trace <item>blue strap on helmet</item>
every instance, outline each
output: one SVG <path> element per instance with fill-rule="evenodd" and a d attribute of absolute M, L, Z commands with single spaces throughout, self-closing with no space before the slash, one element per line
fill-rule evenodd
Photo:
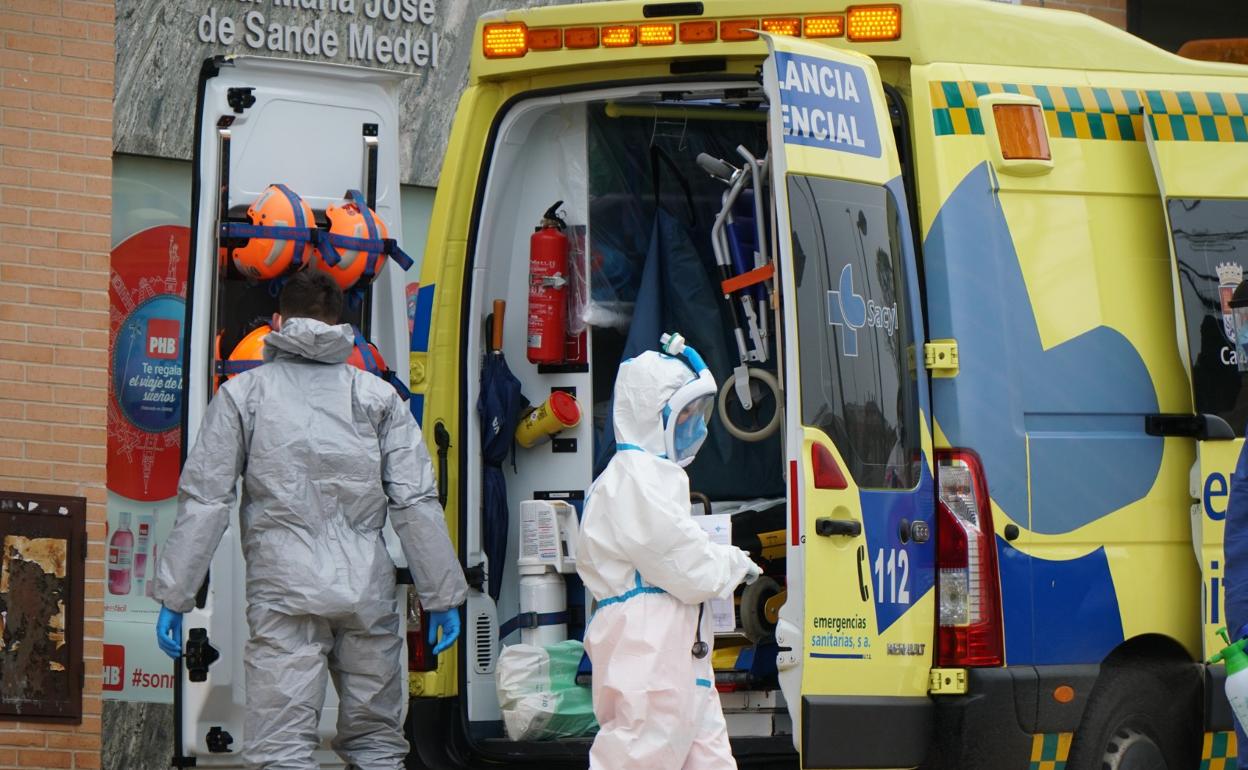
<path fill-rule="evenodd" d="M 346 197 L 354 203 L 360 211 L 365 221 L 369 238 L 375 240 L 379 239 L 379 231 L 373 213 L 359 190 L 347 190 Z"/>
<path fill-rule="evenodd" d="M 296 229 L 307 234 L 304 238 L 294 238 L 297 242 L 292 261 L 292 267 L 296 269 L 302 265 L 303 250 L 302 244 L 315 238 L 316 229 L 313 223 L 305 222 L 303 208 L 301 199 L 284 184 L 274 184 L 273 186 L 282 193 L 290 205 L 294 214 Z"/>
<path fill-rule="evenodd" d="M 263 360 L 225 360 L 216 362 L 216 374 L 220 376 L 234 376 L 258 367 L 265 363 Z"/>
<path fill-rule="evenodd" d="M 359 328 L 352 324 L 355 347 L 360 353 L 366 371 L 380 377 L 382 373 L 372 352 L 371 347 Z"/>
<path fill-rule="evenodd" d="M 314 242 L 320 239 L 312 228 L 303 228 L 292 226 L 255 225 L 241 222 L 224 222 L 220 228 L 221 237 L 236 239 L 248 239 L 256 237 L 263 237 L 278 240 L 291 240 L 303 242 Z"/>
<path fill-rule="evenodd" d="M 404 384 L 395 371 L 391 370 L 387 370 L 380 375 L 382 379 L 391 384 L 395 389 L 400 397 L 404 401 L 409 401 L 411 397 L 410 389 Z"/>

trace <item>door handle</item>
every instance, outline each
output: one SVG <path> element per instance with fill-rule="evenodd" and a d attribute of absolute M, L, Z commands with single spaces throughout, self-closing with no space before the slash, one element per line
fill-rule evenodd
<path fill-rule="evenodd" d="M 823 537 L 842 536 L 855 537 L 861 534 L 862 526 L 860 522 L 855 520 L 835 519 L 828 517 L 821 517 L 816 520 L 816 534 Z"/>
<path fill-rule="evenodd" d="M 448 457 L 450 445 L 450 435 L 443 422 L 439 421 L 435 425 L 435 442 L 437 449 L 438 466 L 437 481 L 437 490 L 440 507 L 446 508 L 448 494 Z"/>

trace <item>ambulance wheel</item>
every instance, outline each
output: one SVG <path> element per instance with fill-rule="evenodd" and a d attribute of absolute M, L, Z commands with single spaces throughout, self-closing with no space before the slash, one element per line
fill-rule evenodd
<path fill-rule="evenodd" d="M 1200 765 L 1201 721 L 1200 681 L 1190 666 L 1135 661 L 1104 672 L 1090 698 L 1074 740 L 1068 764 L 1069 770 L 1192 770 Z"/>
<path fill-rule="evenodd" d="M 758 644 L 774 640 L 776 623 L 769 620 L 766 615 L 766 602 L 778 595 L 782 590 L 778 582 L 770 577 L 762 576 L 753 583 L 746 586 L 742 594 L 740 605 L 740 617 L 743 632 L 751 642 Z"/>
<path fill-rule="evenodd" d="M 1143 733 L 1131 728 L 1123 728 L 1111 737 L 1102 760 L 1102 769 L 1107 770 L 1168 770 L 1160 748 L 1152 739 Z"/>

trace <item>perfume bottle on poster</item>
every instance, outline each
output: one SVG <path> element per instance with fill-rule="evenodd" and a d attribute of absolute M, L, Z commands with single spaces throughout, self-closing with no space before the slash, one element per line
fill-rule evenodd
<path fill-rule="evenodd" d="M 154 517 L 150 515 L 143 515 L 138 517 L 138 527 L 137 538 L 133 556 L 133 573 L 134 593 L 140 596 L 144 596 L 147 580 L 147 566 L 149 561 L 148 552 L 152 540 L 154 525 Z"/>
<path fill-rule="evenodd" d="M 150 561 L 152 568 L 152 577 L 146 581 L 145 594 L 148 597 L 154 598 L 154 580 L 156 567 L 158 563 L 157 550 L 157 544 L 153 538 L 152 545 L 152 555 Z"/>
<path fill-rule="evenodd" d="M 119 512 L 119 527 L 112 535 L 109 541 L 108 568 L 108 586 L 110 594 L 122 596 L 130 594 L 131 585 L 134 536 L 130 529 L 130 512 Z"/>

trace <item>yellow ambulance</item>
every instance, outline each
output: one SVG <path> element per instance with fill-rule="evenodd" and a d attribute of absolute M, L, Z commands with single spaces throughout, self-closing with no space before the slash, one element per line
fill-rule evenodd
<path fill-rule="evenodd" d="M 524 504 L 548 500 L 577 506 L 611 449 L 609 408 L 614 373 L 642 327 L 681 331 L 706 356 L 723 388 L 709 446 L 690 469 L 693 513 L 727 517 L 737 542 L 764 562 L 767 589 L 738 596 L 715 643 L 716 682 L 740 763 L 798 761 L 805 768 L 1231 768 L 1236 743 L 1218 669 L 1200 663 L 1220 646 L 1222 531 L 1229 479 L 1248 414 L 1229 299 L 1248 262 L 1248 68 L 1182 59 L 1084 15 L 967 0 L 920 0 L 846 6 L 804 0 L 620 1 L 492 13 L 480 20 L 434 208 L 412 338 L 411 387 L 447 493 L 446 512 L 472 582 L 462 645 L 433 672 L 412 674 L 412 751 L 426 766 L 585 766 L 590 736 L 519 740 L 500 705 L 497 663 L 507 647 L 557 625 L 557 637 L 578 637 L 593 610 L 570 570 L 555 613 L 533 612 L 520 588 Z M 535 447 L 517 446 L 501 464 L 509 519 L 500 522 L 483 484 L 482 365 L 501 355 L 533 405 L 561 392 L 576 398 L 580 421 Z M 553 224 L 568 241 L 553 281 L 532 237 Z"/>

